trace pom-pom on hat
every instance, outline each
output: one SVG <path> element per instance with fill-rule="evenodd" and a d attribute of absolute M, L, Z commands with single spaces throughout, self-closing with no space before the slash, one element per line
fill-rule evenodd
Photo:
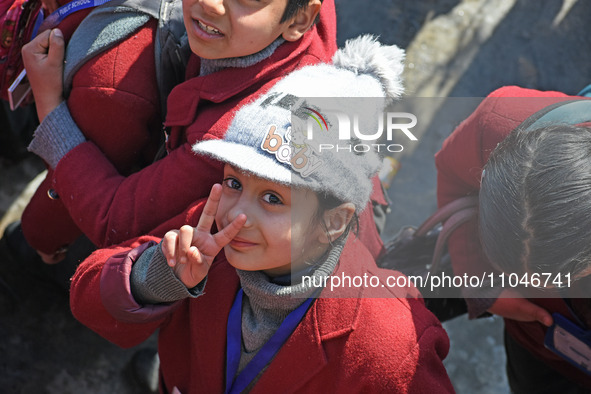
<path fill-rule="evenodd" d="M 238 110 L 224 138 L 220 140 L 207 140 L 196 143 L 192 148 L 196 153 L 208 156 L 265 179 L 294 187 L 304 187 L 325 195 L 330 195 L 343 202 L 352 202 L 359 213 L 366 206 L 372 189 L 371 177 L 379 170 L 381 162 L 375 150 L 361 151 L 321 148 L 351 142 L 339 135 L 337 113 L 361 113 L 364 120 L 360 126 L 367 130 L 376 130 L 384 109 L 389 101 L 400 96 L 404 92 L 400 78 L 403 68 L 404 51 L 395 46 L 383 46 L 372 36 L 362 36 L 347 42 L 333 57 L 333 64 L 322 64 L 304 67 L 289 74 L 262 96 Z M 315 121 L 320 128 L 311 135 L 309 125 Z"/>

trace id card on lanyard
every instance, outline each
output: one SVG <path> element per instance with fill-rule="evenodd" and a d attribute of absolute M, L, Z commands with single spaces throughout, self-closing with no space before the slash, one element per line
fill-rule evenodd
<path fill-rule="evenodd" d="M 557 312 L 552 314 L 554 322 L 552 326 L 547 330 L 544 343 L 547 348 L 584 372 L 591 376 L 591 330 L 586 330 Z"/>
<path fill-rule="evenodd" d="M 31 40 L 39 33 L 55 27 L 68 16 L 76 12 L 87 8 L 99 6 L 111 0 L 73 0 L 54 11 L 46 18 L 44 18 L 43 10 L 40 11 L 35 21 L 34 29 L 32 33 Z M 26 77 L 26 69 L 23 69 L 13 82 L 8 88 L 8 95 L 10 108 L 14 111 L 28 95 L 31 91 L 30 85 Z"/>
<path fill-rule="evenodd" d="M 225 394 L 234 393 L 242 393 L 268 364 L 295 329 L 303 317 L 306 313 L 314 298 L 308 298 L 297 308 L 288 315 L 274 334 L 263 346 L 241 372 L 237 376 L 242 346 L 242 332 L 241 328 L 242 320 L 242 308 L 243 290 L 239 289 L 230 311 L 227 327 L 227 346 L 226 369 L 226 385 Z"/>

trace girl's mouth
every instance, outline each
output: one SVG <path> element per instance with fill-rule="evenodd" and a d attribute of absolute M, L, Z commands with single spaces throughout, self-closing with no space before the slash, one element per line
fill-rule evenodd
<path fill-rule="evenodd" d="M 234 238 L 229 244 L 232 248 L 237 249 L 245 249 L 253 247 L 257 245 L 257 244 L 244 239 L 238 238 Z"/>

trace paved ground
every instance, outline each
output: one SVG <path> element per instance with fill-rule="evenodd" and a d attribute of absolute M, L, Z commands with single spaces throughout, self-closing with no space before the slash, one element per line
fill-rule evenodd
<path fill-rule="evenodd" d="M 454 97 L 453 107 L 469 108 L 473 100 L 461 101 L 460 97 L 479 97 L 503 85 L 514 84 L 533 88 L 561 90 L 573 94 L 591 81 L 591 54 L 589 50 L 591 38 L 586 29 L 591 11 L 591 2 L 580 0 L 431 0 L 401 1 L 375 0 L 369 1 L 337 0 L 339 23 L 339 42 L 365 32 L 379 34 L 384 42 L 396 44 L 407 49 L 406 85 L 409 95 L 427 97 Z M 24 276 L 4 279 L 21 283 L 12 295 L 21 300 L 17 307 L 5 293 L 0 294 L 0 393 L 138 393 L 126 377 L 124 367 L 135 350 L 122 350 L 106 342 L 74 321 L 69 314 L 66 296 L 51 285 Z M 386 229 L 386 237 L 391 236 L 402 225 L 419 223 L 435 209 L 435 174 L 432 157 L 458 122 L 444 116 L 448 104 L 441 99 L 428 102 L 426 117 L 434 119 L 421 135 L 418 145 L 398 156 L 402 166 L 389 192 L 394 204 Z M 508 393 L 503 370 L 502 325 L 498 319 L 488 319 L 468 322 L 462 317 L 445 324 L 453 344 L 446 365 L 458 393 Z M 43 166 L 33 158 L 10 160 L 2 158 L 0 162 L 0 216 L 4 215 L 0 228 L 19 215 L 25 200 L 16 198 Z M 0 253 L 0 265 L 6 262 Z"/>

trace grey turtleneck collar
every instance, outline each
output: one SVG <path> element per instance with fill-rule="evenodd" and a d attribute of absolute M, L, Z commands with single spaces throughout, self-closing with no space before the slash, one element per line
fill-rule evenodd
<path fill-rule="evenodd" d="M 200 76 L 208 75 L 226 68 L 243 68 L 251 66 L 271 56 L 274 52 L 285 40 L 281 37 L 279 37 L 268 46 L 262 50 L 254 54 L 240 57 L 217 59 L 201 59 L 200 70 Z"/>
<path fill-rule="evenodd" d="M 243 347 L 238 371 L 240 372 L 256 354 L 261 347 L 267 342 L 287 316 L 291 312 L 304 302 L 307 298 L 317 296 L 322 289 L 308 286 L 301 281 L 287 285 L 275 284 L 272 279 L 260 271 L 249 271 L 237 270 L 244 294 L 242 309 L 242 335 Z M 332 274 L 336 267 L 347 237 L 343 236 L 336 241 L 323 262 L 309 270 L 310 276 L 323 278 Z M 312 283 L 322 283 L 322 281 L 312 281 Z"/>

